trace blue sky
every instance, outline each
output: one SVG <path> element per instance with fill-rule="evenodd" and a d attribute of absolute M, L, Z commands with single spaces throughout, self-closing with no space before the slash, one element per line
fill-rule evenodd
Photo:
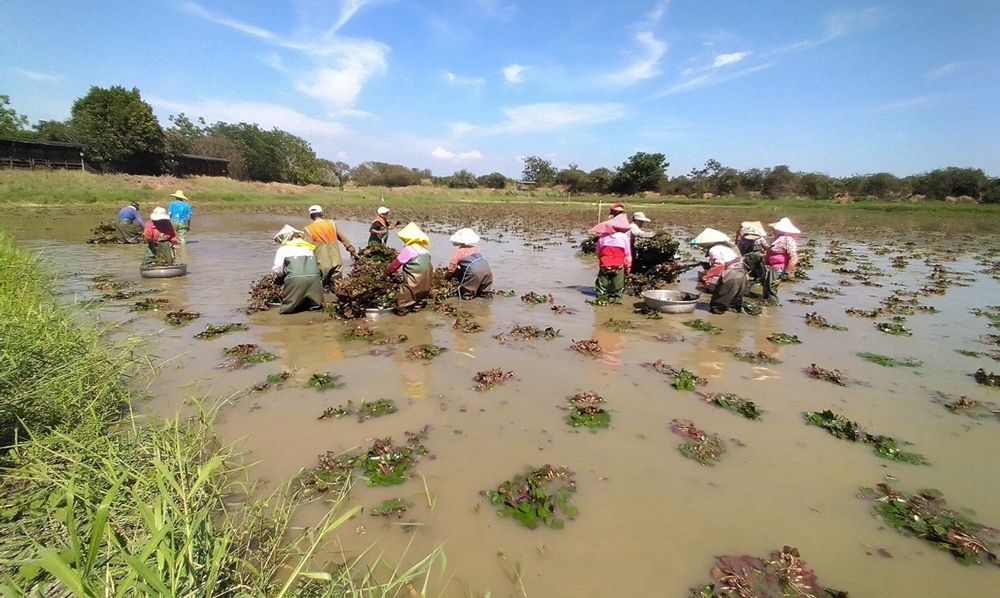
<path fill-rule="evenodd" d="M 319 157 L 355 164 L 372 160 L 430 169 L 440 176 L 465 168 L 480 176 L 495 171 L 519 178 L 525 155 L 541 156 L 557 167 L 616 168 L 637 151 L 665 153 L 671 176 L 685 174 L 711 158 L 740 169 L 787 164 L 791 169 L 840 176 L 886 171 L 902 176 L 950 166 L 979 168 L 1000 177 L 1000 4 L 994 0 L 887 0 L 880 2 L 785 0 L 572 0 L 90 0 L 0 0 L 0 94 L 11 95 L 12 107 L 32 120 L 67 119 L 72 102 L 95 85 L 137 87 L 166 127 L 168 114 L 278 127 L 309 140 Z"/>

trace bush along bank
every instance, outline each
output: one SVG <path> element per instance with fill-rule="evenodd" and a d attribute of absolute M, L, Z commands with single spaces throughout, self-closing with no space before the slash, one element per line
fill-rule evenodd
<path fill-rule="evenodd" d="M 407 569 L 377 561 L 323 563 L 316 556 L 318 547 L 360 508 L 342 509 L 344 494 L 318 526 L 295 535 L 288 523 L 296 504 L 283 492 L 252 501 L 253 489 L 246 481 L 240 453 L 214 443 L 210 412 L 192 419 L 145 425 L 131 416 L 128 375 L 134 366 L 129 348 L 111 345 L 97 329 L 82 326 L 72 312 L 53 301 L 38 261 L 0 232 L 0 388 L 4 446 L 0 477 L 0 592 L 5 595 L 146 596 L 304 596 L 395 595 L 401 587 L 427 579 L 441 553 L 437 550 Z"/>

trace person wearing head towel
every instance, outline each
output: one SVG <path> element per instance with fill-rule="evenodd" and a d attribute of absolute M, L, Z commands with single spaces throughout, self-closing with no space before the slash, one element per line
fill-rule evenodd
<path fill-rule="evenodd" d="M 433 268 L 429 251 L 430 239 L 415 223 L 411 222 L 396 234 L 405 246 L 386 271 L 386 278 L 399 271 L 402 276 L 402 283 L 397 294 L 397 316 L 421 310 L 430 294 L 433 278 Z"/>
<path fill-rule="evenodd" d="M 722 314 L 729 310 L 740 312 L 743 306 L 743 299 L 748 289 L 747 278 L 739 251 L 729 237 L 716 229 L 707 228 L 692 240 L 690 244 L 706 249 L 708 267 L 702 278 L 702 285 L 710 289 L 712 294 L 708 310 L 714 314 Z"/>
<path fill-rule="evenodd" d="M 456 277 L 459 281 L 459 298 L 465 300 L 469 300 L 479 297 L 489 297 L 492 292 L 493 275 L 489 264 L 475 245 L 481 240 L 476 232 L 469 228 L 462 228 L 450 237 L 451 243 L 457 246 L 447 268 L 448 278 Z"/>
<path fill-rule="evenodd" d="M 629 274 L 632 263 L 632 246 L 630 232 L 631 225 L 626 214 L 622 211 L 612 218 L 597 225 L 589 231 L 591 235 L 597 235 L 596 252 L 599 262 L 599 271 L 595 282 L 596 298 L 599 302 L 609 302 L 620 303 L 624 292 L 625 277 Z"/>
<path fill-rule="evenodd" d="M 143 233 L 145 225 L 138 211 L 139 205 L 138 201 L 133 201 L 119 211 L 115 232 L 116 241 L 120 244 L 139 244 L 143 239 Z"/>
<path fill-rule="evenodd" d="M 273 273 L 277 275 L 277 283 L 283 286 L 283 294 L 279 314 L 289 314 L 312 309 L 320 309 L 323 305 L 323 291 L 319 266 L 314 252 L 315 246 L 304 239 L 305 233 L 286 224 L 273 240 L 281 245 L 276 252 L 272 268 Z"/>
<path fill-rule="evenodd" d="M 161 207 L 156 207 L 145 224 L 143 236 L 148 245 L 142 263 L 147 265 L 154 264 L 160 266 L 175 265 L 174 247 L 180 242 L 172 224 L 167 210 Z"/>
<path fill-rule="evenodd" d="M 785 216 L 777 222 L 769 225 L 775 231 L 775 237 L 768 246 L 764 260 L 766 268 L 762 282 L 763 299 L 777 305 L 778 301 L 777 289 L 780 282 L 789 278 L 794 275 L 798 263 L 797 250 L 797 238 L 801 231 Z"/>

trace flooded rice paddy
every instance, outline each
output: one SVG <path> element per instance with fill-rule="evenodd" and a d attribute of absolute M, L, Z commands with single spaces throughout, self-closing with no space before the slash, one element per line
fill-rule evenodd
<path fill-rule="evenodd" d="M 449 567 L 437 590 L 450 596 L 688 596 L 692 587 L 709 582 L 716 554 L 765 555 L 786 545 L 797 547 L 823 584 L 859 596 L 985 596 L 995 594 L 1000 572 L 992 565 L 966 567 L 935 546 L 897 533 L 872 515 L 871 503 L 858 497 L 860 487 L 886 482 L 905 492 L 936 487 L 954 509 L 971 509 L 976 521 L 1000 528 L 1000 419 L 951 413 L 940 402 L 959 398 L 1000 404 L 1000 391 L 976 382 L 975 370 L 1000 371 L 995 320 L 972 312 L 1000 304 L 1000 284 L 985 271 L 1000 261 L 1000 236 L 981 233 L 982 219 L 933 225 L 924 233 L 890 217 L 873 228 L 838 214 L 838 222 L 803 224 L 802 242 L 814 252 L 809 279 L 780 288 L 783 305 L 759 316 L 711 315 L 703 304 L 694 314 L 649 319 L 633 311 L 634 298 L 621 306 L 591 307 L 595 262 L 573 255 L 581 231 L 519 232 L 511 226 L 482 231 L 481 249 L 493 267 L 496 289 L 515 291 L 514 296 L 460 303 L 483 330 L 469 333 L 453 327 L 456 318 L 429 309 L 407 317 L 380 315 L 365 323 L 382 337 L 407 337 L 397 346 L 343 338 L 354 326 L 315 312 L 280 317 L 275 311 L 245 315 L 250 283 L 269 271 L 275 248 L 270 238 L 284 224 L 302 221 L 277 215 L 201 215 L 180 254 L 191 274 L 180 279 L 146 280 L 139 277 L 140 248 L 84 244 L 94 220 L 65 217 L 4 217 L 15 239 L 40 253 L 64 273 L 56 288 L 69 303 L 91 304 L 102 296 L 91 279 L 108 273 L 149 294 L 100 302 L 97 317 L 145 340 L 156 372 L 141 383 L 150 398 L 137 407 L 166 417 L 190 409 L 190 398 L 227 399 L 216 428 L 223 441 L 243 441 L 257 464 L 252 473 L 270 490 L 317 465 L 318 455 L 368 449 L 377 438 L 404 442 L 404 434 L 430 426 L 423 455 L 403 485 L 376 488 L 355 484 L 350 503 L 366 507 L 329 548 L 332 560 L 355 555 L 373 543 L 391 560 L 413 561 L 443 543 Z M 499 516 L 483 492 L 546 463 L 571 470 L 577 488 L 571 499 L 579 514 L 561 529 L 527 529 Z M 929 466 L 880 459 L 867 444 L 844 441 L 806 423 L 802 413 L 828 410 L 847 417 L 871 433 L 909 442 L 900 448 L 923 456 Z M 675 419 L 719 436 L 725 449 L 712 467 L 684 457 Z M 604 399 L 611 427 L 594 431 L 567 425 L 568 398 L 591 390 Z M 752 401 L 763 412 L 756 422 L 707 403 L 698 393 L 731 393 Z M 399 411 L 380 417 L 322 417 L 330 408 L 392 399 Z M 252 343 L 277 359 L 234 368 L 223 350 Z M 430 224 L 434 265 L 446 265 L 451 253 L 448 226 Z M 693 391 L 678 390 L 661 364 L 706 380 Z M 372 517 L 369 512 L 393 497 L 413 505 L 397 518 Z M 478 390 L 475 375 L 495 368 L 514 373 L 487 390 Z M 510 332 L 517 326 L 553 327 L 559 336 L 521 339 Z M 297 524 L 315 525 L 326 511 L 320 499 L 301 510 Z M 406 350 L 431 344 L 448 349 L 431 360 L 410 359 Z M 165 324 L 165 313 L 181 308 L 201 315 L 177 327 Z M 366 221 L 340 223 L 359 247 L 367 237 Z M 207 326 L 231 323 L 248 326 L 205 339 L 195 339 Z M 308 384 L 315 374 L 330 374 L 338 384 L 322 393 Z M 569 349 L 580 340 L 596 340 L 603 351 L 593 356 Z M 518 297 L 529 292 L 553 295 L 554 304 L 528 304 Z M 886 368 L 857 354 L 884 355 L 906 364 Z M 736 353 L 762 353 L 780 363 L 741 362 Z M 168 300 L 147 311 L 128 311 L 144 297 Z M 683 324 L 698 317 L 720 329 L 714 335 Z M 802 344 L 780 345 L 767 339 L 777 332 L 797 336 Z M 809 368 L 835 372 L 843 385 L 809 376 Z M 729 230 L 752 213 L 728 221 L 696 223 Z M 262 391 L 249 390 L 284 371 L 291 374 Z M 674 288 L 694 290 L 695 273 L 689 272 Z M 673 229 L 689 239 L 696 222 Z"/>

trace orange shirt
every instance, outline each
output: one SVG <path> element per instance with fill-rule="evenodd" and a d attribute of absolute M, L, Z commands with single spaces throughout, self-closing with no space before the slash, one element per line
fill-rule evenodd
<path fill-rule="evenodd" d="M 307 226 L 306 230 L 309 234 L 315 243 L 333 243 L 337 241 L 337 231 L 334 222 L 328 219 L 320 219 Z"/>

